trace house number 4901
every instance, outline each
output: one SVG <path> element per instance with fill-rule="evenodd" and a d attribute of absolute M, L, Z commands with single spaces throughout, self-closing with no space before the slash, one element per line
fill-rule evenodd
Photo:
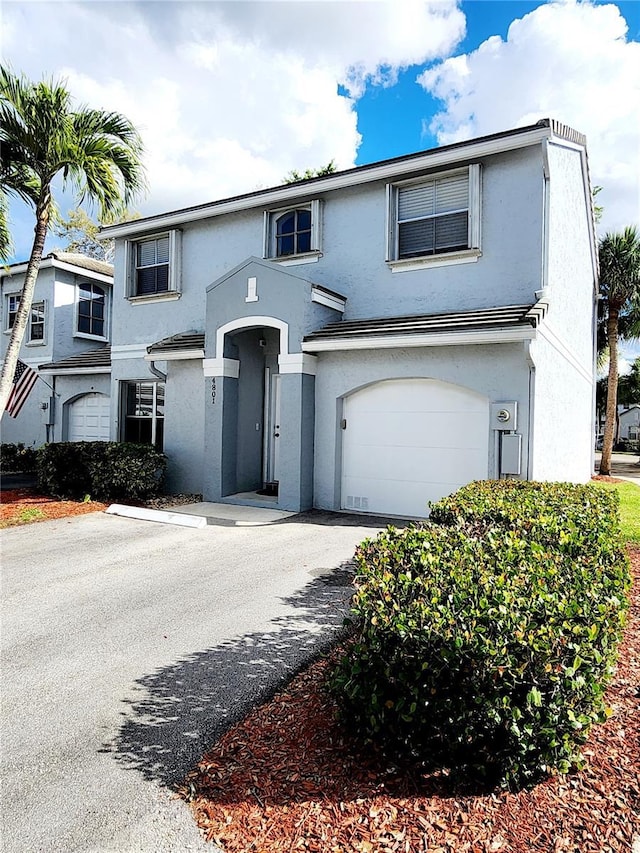
<path fill-rule="evenodd" d="M 215 405 L 216 399 L 216 379 L 212 377 L 211 384 L 211 401 L 212 405 Z"/>

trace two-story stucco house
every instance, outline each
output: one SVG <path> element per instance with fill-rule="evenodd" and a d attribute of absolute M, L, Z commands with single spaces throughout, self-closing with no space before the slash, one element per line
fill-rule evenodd
<path fill-rule="evenodd" d="M 16 419 L 4 414 L 2 418 L 2 442 L 38 447 L 47 441 L 108 439 L 110 434 L 110 362 L 109 345 L 113 268 L 110 264 L 75 253 L 56 251 L 43 258 L 38 274 L 27 331 L 19 355 L 20 360 L 39 373 L 43 381 L 37 381 Z M 0 269 L 2 328 L 0 356 L 4 357 L 20 300 L 27 264 L 19 263 Z"/>
<path fill-rule="evenodd" d="M 539 124 L 110 227 L 103 232 L 116 241 L 111 368 L 111 438 L 153 442 L 168 454 L 171 488 L 203 493 L 206 500 L 272 505 L 293 511 L 312 507 L 424 517 L 428 503 L 474 479 L 502 477 L 587 481 L 592 469 L 594 367 L 594 311 L 597 289 L 597 262 L 585 138 L 557 121 L 543 120 Z"/>

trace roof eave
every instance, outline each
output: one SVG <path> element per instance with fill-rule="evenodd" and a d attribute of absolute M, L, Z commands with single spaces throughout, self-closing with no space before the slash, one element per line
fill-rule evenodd
<path fill-rule="evenodd" d="M 199 206 L 106 227 L 99 232 L 109 239 L 143 234 L 180 226 L 184 224 L 257 207 L 268 207 L 305 197 L 313 197 L 330 191 L 382 180 L 394 180 L 427 168 L 431 169 L 493 154 L 505 152 L 538 144 L 554 135 L 554 127 L 546 123 L 433 149 L 404 157 L 364 166 L 320 178 L 242 195 Z"/>
<path fill-rule="evenodd" d="M 389 334 L 364 335 L 339 338 L 320 338 L 303 342 L 301 351 L 311 353 L 348 350 L 406 348 L 463 345 L 492 344 L 507 344 L 536 339 L 536 329 L 527 323 L 516 327 L 511 326 L 497 327 L 490 329 L 472 329 L 443 332 L 429 332 L 399 335 Z"/>

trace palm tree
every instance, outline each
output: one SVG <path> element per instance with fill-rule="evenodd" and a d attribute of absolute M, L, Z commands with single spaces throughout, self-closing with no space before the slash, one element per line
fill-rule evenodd
<path fill-rule="evenodd" d="M 0 378 L 0 413 L 4 412 L 11 388 L 19 351 L 28 322 L 34 290 L 48 229 L 55 211 L 52 189 L 54 178 L 61 175 L 63 186 L 69 184 L 77 191 L 79 203 L 85 200 L 98 205 L 101 215 L 106 216 L 117 212 L 143 190 L 145 182 L 141 159 L 143 148 L 139 134 L 133 125 L 121 114 L 82 107 L 73 111 L 70 94 L 62 83 L 44 81 L 33 83 L 23 76 L 14 74 L 5 66 L 0 66 L 0 255 L 5 261 L 10 251 L 10 239 L 7 219 L 7 197 L 12 194 L 31 205 L 35 212 L 34 238 L 21 296 Z"/>
<path fill-rule="evenodd" d="M 613 446 L 617 407 L 618 369 L 618 343 L 623 328 L 624 337 L 634 337 L 640 335 L 640 236 L 635 226 L 628 226 L 620 233 L 607 233 L 599 243 L 600 283 L 603 305 L 609 361 L 606 414 L 600 474 L 607 475 L 611 474 L 611 457 Z"/>

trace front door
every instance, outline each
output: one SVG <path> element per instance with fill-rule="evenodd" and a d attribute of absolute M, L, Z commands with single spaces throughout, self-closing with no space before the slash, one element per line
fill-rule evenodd
<path fill-rule="evenodd" d="M 272 483 L 278 481 L 281 412 L 280 399 L 280 375 L 271 373 L 268 368 L 265 372 L 265 415 L 264 422 L 269 426 L 265 433 L 264 472 L 265 483 Z"/>

